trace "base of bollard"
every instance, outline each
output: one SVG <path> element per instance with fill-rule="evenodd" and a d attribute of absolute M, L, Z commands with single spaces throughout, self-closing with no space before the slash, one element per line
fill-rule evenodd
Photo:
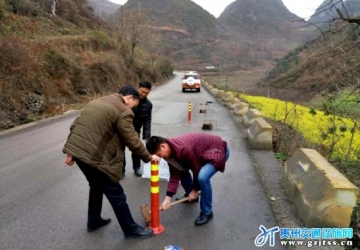
<path fill-rule="evenodd" d="M 160 234 L 165 230 L 165 227 L 162 225 L 161 225 L 157 227 L 153 227 L 149 226 L 149 228 L 153 230 L 155 235 Z"/>

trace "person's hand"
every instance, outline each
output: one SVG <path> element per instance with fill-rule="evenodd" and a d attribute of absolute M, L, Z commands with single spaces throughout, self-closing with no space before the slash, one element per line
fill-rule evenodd
<path fill-rule="evenodd" d="M 168 209 L 169 207 L 170 202 L 171 204 L 171 197 L 167 196 L 166 196 L 160 207 L 161 208 L 159 209 L 164 211 Z"/>
<path fill-rule="evenodd" d="M 190 201 L 194 200 L 198 198 L 199 194 L 197 190 L 192 190 L 188 195 L 189 201 Z"/>
<path fill-rule="evenodd" d="M 158 163 L 162 160 L 161 159 L 160 157 L 156 155 L 152 155 L 152 159 L 151 162 L 153 162 L 157 164 L 160 164 Z"/>
<path fill-rule="evenodd" d="M 73 157 L 71 155 L 67 154 L 65 161 L 65 164 L 69 165 L 67 166 L 72 166 L 74 163 Z"/>

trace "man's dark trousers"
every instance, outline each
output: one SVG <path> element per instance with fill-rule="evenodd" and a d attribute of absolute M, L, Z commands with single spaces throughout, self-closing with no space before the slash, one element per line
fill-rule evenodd
<path fill-rule="evenodd" d="M 141 157 L 138 155 L 133 153 L 131 154 L 133 166 L 134 172 L 136 169 L 140 169 L 141 165 Z M 125 173 L 126 167 L 126 158 L 124 153 L 124 161 L 123 168 L 122 172 L 124 176 Z"/>
<path fill-rule="evenodd" d="M 112 181 L 104 174 L 97 169 L 79 160 L 74 160 L 84 174 L 89 183 L 90 189 L 89 195 L 88 212 L 88 225 L 100 219 L 101 217 L 102 204 L 103 198 L 103 194 L 107 197 L 114 211 L 118 221 L 125 235 L 132 232 L 138 228 L 138 224 L 134 221 L 127 203 L 126 202 L 126 196 L 123 189 L 121 185 Z"/>
<path fill-rule="evenodd" d="M 141 157 L 138 155 L 134 153 L 132 153 L 131 158 L 132 156 L 133 169 L 136 170 L 136 169 L 140 169 L 141 165 Z"/>

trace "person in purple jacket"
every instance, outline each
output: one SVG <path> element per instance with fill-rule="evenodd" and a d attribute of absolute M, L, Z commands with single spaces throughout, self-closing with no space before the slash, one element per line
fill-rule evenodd
<path fill-rule="evenodd" d="M 203 225 L 213 218 L 212 203 L 212 189 L 210 179 L 219 171 L 224 173 L 225 167 L 225 163 L 229 157 L 229 150 L 226 143 L 221 137 L 206 133 L 189 133 L 173 138 L 165 138 L 158 136 L 152 136 L 146 143 L 146 147 L 150 154 L 154 154 L 165 159 L 168 162 L 170 175 L 166 196 L 161 205 L 164 210 L 166 210 L 171 201 L 172 197 L 176 192 L 180 181 L 190 202 L 198 199 L 199 195 L 199 191 L 201 191 L 200 207 L 201 211 L 199 216 L 195 221 L 195 225 Z M 192 177 L 189 171 L 189 169 L 192 173 Z"/>

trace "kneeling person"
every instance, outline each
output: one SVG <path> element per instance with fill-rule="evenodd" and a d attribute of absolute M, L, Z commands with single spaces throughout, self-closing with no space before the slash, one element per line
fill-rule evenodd
<path fill-rule="evenodd" d="M 210 179 L 219 171 L 224 173 L 225 167 L 225 163 L 229 156 L 229 150 L 226 142 L 222 140 L 219 136 L 205 133 L 190 133 L 172 138 L 165 138 L 158 136 L 153 136 L 147 141 L 146 146 L 150 154 L 154 154 L 158 156 L 166 159 L 169 165 L 170 177 L 165 198 L 161 205 L 162 209 L 167 209 L 172 197 L 176 192 L 180 180 L 185 190 L 186 195 L 190 201 L 198 199 L 199 191 L 201 191 L 200 207 L 201 211 L 199 217 L 195 220 L 195 225 L 202 225 L 207 223 L 213 217 L 212 206 L 212 189 Z M 193 179 L 189 171 L 192 171 Z"/>

